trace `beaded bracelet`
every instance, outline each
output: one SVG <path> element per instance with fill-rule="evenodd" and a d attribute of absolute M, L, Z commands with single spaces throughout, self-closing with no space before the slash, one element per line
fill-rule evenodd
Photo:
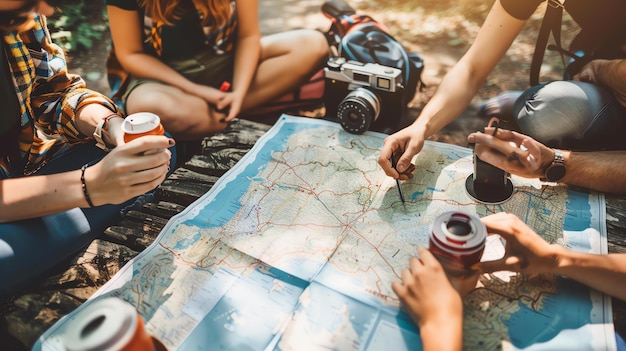
<path fill-rule="evenodd" d="M 80 177 L 83 192 L 86 200 L 89 206 L 89 207 L 93 208 L 95 206 L 94 205 L 91 200 L 86 186 L 85 177 L 84 178 L 86 168 L 90 165 L 84 164 L 81 168 L 81 179 Z"/>

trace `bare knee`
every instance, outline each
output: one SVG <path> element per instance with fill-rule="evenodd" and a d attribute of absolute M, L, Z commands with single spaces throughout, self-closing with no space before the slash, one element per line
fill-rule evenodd
<path fill-rule="evenodd" d="M 316 69 L 321 68 L 326 61 L 329 55 L 329 45 L 323 33 L 315 30 L 298 30 L 299 34 L 298 45 L 294 46 L 294 55 L 300 60 L 311 63 L 307 66 Z"/>
<path fill-rule="evenodd" d="M 329 46 L 324 34 L 316 30 L 308 29 L 299 29 L 275 34 L 262 38 L 262 44 L 263 50 L 262 57 L 262 61 L 280 58 L 282 67 L 288 67 L 290 74 L 298 76 L 304 76 L 309 74 L 318 69 L 321 69 L 326 61 L 329 54 Z"/>
<path fill-rule="evenodd" d="M 306 45 L 310 48 L 311 52 L 315 58 L 319 61 L 325 62 L 329 54 L 329 45 L 327 40 L 324 34 L 316 30 L 306 30 Z"/>
<path fill-rule="evenodd" d="M 195 96 L 183 93 L 174 93 L 166 91 L 149 89 L 139 89 L 139 87 L 132 92 L 128 99 L 126 108 L 128 113 L 132 113 L 146 111 L 158 114 L 166 131 L 170 133 L 176 138 L 183 140 L 190 140 L 199 139 L 218 132 L 225 128 L 226 124 L 220 123 L 209 109 L 208 104 L 200 98 Z"/>

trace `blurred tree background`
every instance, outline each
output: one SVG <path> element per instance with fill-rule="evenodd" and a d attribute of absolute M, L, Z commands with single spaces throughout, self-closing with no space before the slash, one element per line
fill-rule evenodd
<path fill-rule="evenodd" d="M 103 33 L 108 30 L 105 6 L 103 0 L 95 1 L 89 1 L 79 0 L 62 6 L 56 10 L 54 15 L 47 19 L 53 41 L 69 52 L 92 49 L 95 41 L 103 39 Z"/>

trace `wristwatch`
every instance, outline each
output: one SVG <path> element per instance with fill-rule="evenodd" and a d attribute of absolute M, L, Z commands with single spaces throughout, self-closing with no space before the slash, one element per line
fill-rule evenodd
<path fill-rule="evenodd" d="M 565 160 L 563 153 L 559 150 L 553 148 L 554 155 L 554 159 L 550 165 L 546 168 L 544 176 L 542 180 L 550 182 L 557 182 L 565 176 L 566 172 Z"/>
<path fill-rule="evenodd" d="M 117 114 L 110 114 L 99 121 L 93 134 L 93 136 L 96 142 L 96 146 L 105 151 L 110 151 L 115 145 L 110 145 L 105 142 L 102 133 L 105 127 L 107 122 L 111 119 L 116 117 L 123 118 L 123 117 Z"/>

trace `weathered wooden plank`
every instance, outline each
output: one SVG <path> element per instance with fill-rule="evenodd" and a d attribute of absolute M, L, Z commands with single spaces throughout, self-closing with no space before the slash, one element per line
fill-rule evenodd
<path fill-rule="evenodd" d="M 192 157 L 185 165 L 186 168 L 197 172 L 219 177 L 221 176 L 229 170 L 245 155 L 249 148 L 222 148 L 218 149 L 214 149 L 209 153 Z"/>
<path fill-rule="evenodd" d="M 606 195 L 607 232 L 609 233 L 608 238 L 609 252 L 622 253 L 626 253 L 626 197 L 612 194 Z"/>
<path fill-rule="evenodd" d="M 213 136 L 205 138 L 203 141 L 203 149 L 205 154 L 219 148 L 243 148 L 246 146 L 250 147 L 255 144 L 258 139 L 267 131 L 271 128 L 271 125 L 256 122 L 244 119 L 237 119 L 229 124 L 229 126 L 222 132 Z"/>
<path fill-rule="evenodd" d="M 163 191 L 162 197 L 164 201 L 173 202 L 186 207 L 195 201 L 213 187 L 214 182 L 209 183 L 200 181 L 171 180 L 163 183 L 161 186 Z"/>
<path fill-rule="evenodd" d="M 178 203 L 163 201 L 159 201 L 155 203 L 148 203 L 143 205 L 142 208 L 143 212 L 163 218 L 169 220 L 173 216 L 183 211 L 187 207 Z M 161 199 L 161 196 L 156 198 Z"/>
<path fill-rule="evenodd" d="M 606 194 L 606 216 L 608 239 L 608 248 L 610 253 L 626 253 L 626 197 L 610 194 Z M 612 305 L 614 324 L 615 329 L 622 337 L 626 336 L 626 302 L 619 299 L 613 298 Z"/>
<path fill-rule="evenodd" d="M 198 156 L 194 156 L 188 162 L 185 166 L 178 169 L 174 172 L 164 181 L 162 185 L 167 185 L 168 183 L 185 182 L 190 181 L 200 183 L 213 184 L 220 178 L 218 176 L 209 175 L 207 170 L 203 167 L 196 167 L 201 170 L 198 172 L 187 167 L 189 163 L 193 162 L 193 160 L 198 158 Z M 163 191 L 162 186 L 160 186 L 160 190 Z"/>

